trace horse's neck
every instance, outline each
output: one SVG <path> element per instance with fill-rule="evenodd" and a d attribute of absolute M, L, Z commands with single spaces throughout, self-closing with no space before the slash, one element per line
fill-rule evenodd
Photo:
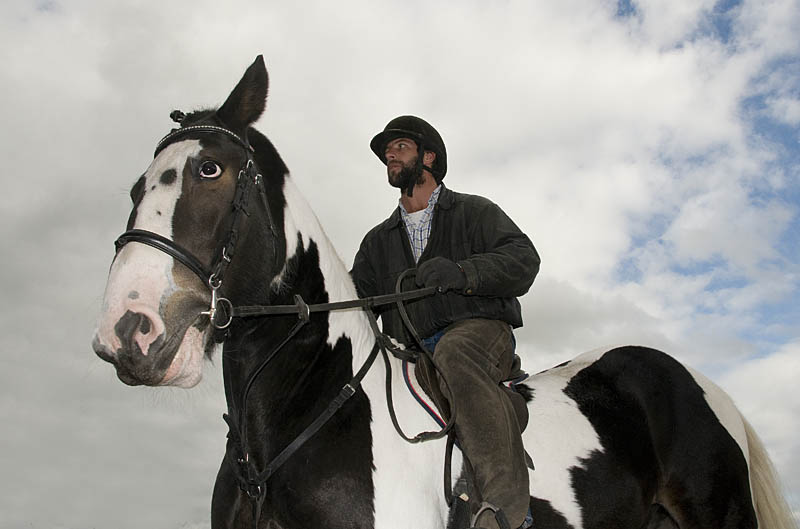
<path fill-rule="evenodd" d="M 302 422 L 304 415 L 319 413 L 308 403 L 332 399 L 344 383 L 348 381 L 368 356 L 374 342 L 367 318 L 361 309 L 312 314 L 311 321 L 302 327 L 295 338 L 286 343 L 258 375 L 247 398 L 247 416 L 249 441 L 254 451 L 270 450 L 269 446 L 256 442 L 257 438 L 271 438 L 270 442 L 280 446 L 289 442 L 299 431 L 291 425 L 296 421 Z M 291 305 L 296 294 L 310 304 L 326 300 L 331 302 L 354 299 L 358 296 L 349 273 L 324 232 L 317 218 L 292 181 L 287 176 L 283 190 L 286 204 L 284 214 L 284 231 L 286 243 L 286 260 L 282 271 L 273 281 L 272 303 Z M 230 411 L 238 415 L 242 410 L 245 387 L 253 373 L 257 371 L 266 357 L 289 336 L 298 320 L 290 317 L 271 317 L 258 320 L 237 322 L 226 345 L 225 373 Z M 260 460 L 265 454 L 253 453 Z"/>
<path fill-rule="evenodd" d="M 325 233 L 318 219 L 290 177 L 286 177 L 284 187 L 284 195 L 286 202 L 284 217 L 284 231 L 286 239 L 287 264 L 299 246 L 307 249 L 312 243 L 316 245 L 319 256 L 319 267 L 324 279 L 324 286 L 330 302 L 357 299 L 357 291 L 346 267 Z M 362 310 L 350 310 L 330 313 L 329 322 L 328 342 L 332 345 L 343 335 L 349 337 L 353 346 L 354 361 L 363 360 L 368 354 L 373 342 L 369 324 Z"/>

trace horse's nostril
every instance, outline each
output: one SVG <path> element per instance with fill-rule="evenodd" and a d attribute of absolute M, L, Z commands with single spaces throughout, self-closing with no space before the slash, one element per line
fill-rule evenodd
<path fill-rule="evenodd" d="M 116 334 L 119 338 L 125 349 L 132 344 L 134 336 L 141 323 L 143 315 L 128 310 L 117 322 L 114 328 Z"/>
<path fill-rule="evenodd" d="M 132 353 L 136 353 L 148 355 L 150 345 L 158 338 L 154 328 L 159 326 L 147 315 L 141 312 L 136 312 L 129 310 L 117 321 L 114 330 L 120 341 L 123 350 Z"/>

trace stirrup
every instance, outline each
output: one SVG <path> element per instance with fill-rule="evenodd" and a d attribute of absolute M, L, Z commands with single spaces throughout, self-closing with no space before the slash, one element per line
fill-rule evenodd
<path fill-rule="evenodd" d="M 488 502 L 482 502 L 478 510 L 471 520 L 470 529 L 483 529 L 476 525 L 478 518 L 486 511 L 493 511 L 495 519 L 500 528 L 501 529 L 511 529 L 505 514 L 501 509 Z"/>
<path fill-rule="evenodd" d="M 493 511 L 495 514 L 495 519 L 500 527 L 501 529 L 505 529 L 509 528 L 509 523 L 503 511 L 491 504 L 483 501 L 477 513 L 472 517 L 470 529 L 481 529 L 476 527 L 477 519 L 484 511 L 489 510 Z M 530 529 L 533 524 L 532 514 L 530 506 L 529 507 L 522 525 L 517 529 Z"/>

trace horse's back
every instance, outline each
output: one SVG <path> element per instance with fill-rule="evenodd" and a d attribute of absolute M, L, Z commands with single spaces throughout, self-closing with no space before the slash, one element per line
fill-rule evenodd
<path fill-rule="evenodd" d="M 528 379 L 534 396 L 529 405 L 531 419 L 524 439 L 537 467 L 531 474 L 531 491 L 536 501 L 543 501 L 549 516 L 560 515 L 571 527 L 672 527 L 757 527 L 748 476 L 747 443 L 743 420 L 728 396 L 706 379 L 665 354 L 649 348 L 629 346 L 589 353 Z"/>

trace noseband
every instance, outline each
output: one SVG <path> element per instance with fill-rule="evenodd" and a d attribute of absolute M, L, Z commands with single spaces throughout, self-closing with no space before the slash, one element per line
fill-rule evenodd
<path fill-rule="evenodd" d="M 168 238 L 151 231 L 139 229 L 128 230 L 119 236 L 115 242 L 117 252 L 128 243 L 136 242 L 150 246 L 172 257 L 184 265 L 202 280 L 211 290 L 211 300 L 209 310 L 200 313 L 208 316 L 216 329 L 226 329 L 233 319 L 233 305 L 227 298 L 219 296 L 218 292 L 222 284 L 223 276 L 235 253 L 239 230 L 243 215 L 249 215 L 247 207 L 253 185 L 258 189 L 266 211 L 269 230 L 273 238 L 272 251 L 275 258 L 277 237 L 274 222 L 268 202 L 262 176 L 258 171 L 253 158 L 254 149 L 243 138 L 231 131 L 222 127 L 211 125 L 195 125 L 180 128 L 172 131 L 159 141 L 154 152 L 154 157 L 167 146 L 190 133 L 206 133 L 221 134 L 237 142 L 245 151 L 245 160 L 239 171 L 230 216 L 230 227 L 220 253 L 210 268 L 206 268 L 201 261 L 189 251 Z"/>

